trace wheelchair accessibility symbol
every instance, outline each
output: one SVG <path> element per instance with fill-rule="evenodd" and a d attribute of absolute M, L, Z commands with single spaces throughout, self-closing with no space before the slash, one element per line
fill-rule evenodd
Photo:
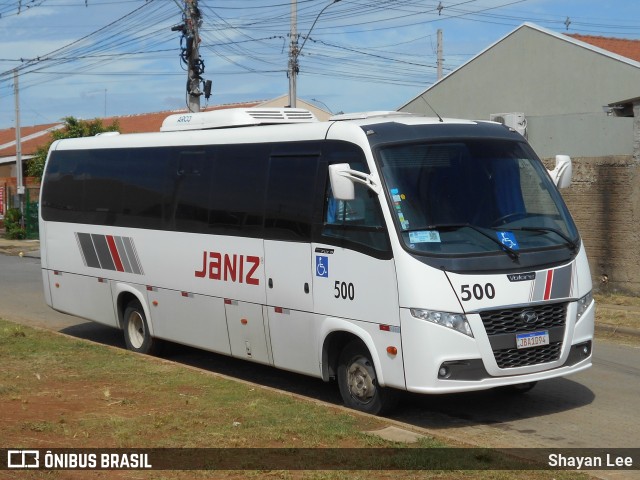
<path fill-rule="evenodd" d="M 515 236 L 512 232 L 502 231 L 498 231 L 500 232 L 496 232 L 498 239 L 502 244 L 511 249 L 515 250 L 519 250 L 519 245 Z"/>
<path fill-rule="evenodd" d="M 324 256 L 316 256 L 316 276 L 328 278 L 328 257 Z"/>

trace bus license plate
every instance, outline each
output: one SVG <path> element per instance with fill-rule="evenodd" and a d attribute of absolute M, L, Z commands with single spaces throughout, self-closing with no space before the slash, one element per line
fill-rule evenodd
<path fill-rule="evenodd" d="M 517 348 L 519 349 L 530 348 L 545 345 L 549 345 L 549 331 L 539 331 L 537 332 L 525 333 L 516 335 Z"/>

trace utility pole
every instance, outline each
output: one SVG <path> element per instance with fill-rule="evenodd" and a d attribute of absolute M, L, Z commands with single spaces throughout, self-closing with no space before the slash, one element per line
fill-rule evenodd
<path fill-rule="evenodd" d="M 443 77 L 443 40 L 442 29 L 438 29 L 437 32 L 437 80 L 441 80 Z"/>
<path fill-rule="evenodd" d="M 200 75 L 204 70 L 199 53 L 199 48 L 200 40 L 198 31 L 202 21 L 198 7 L 198 0 L 185 0 L 185 26 L 187 41 L 188 73 L 187 88 L 189 97 L 188 106 L 190 112 L 200 112 L 200 97 L 202 93 L 200 86 L 201 79 Z"/>
<path fill-rule="evenodd" d="M 328 7 L 342 0 L 333 0 L 329 3 L 318 13 L 301 46 L 298 49 L 298 42 L 299 36 L 297 32 L 297 0 L 291 0 L 291 19 L 290 34 L 291 38 L 289 56 L 288 68 L 287 72 L 289 79 L 289 106 L 296 109 L 297 103 L 297 86 L 296 82 L 299 71 L 299 67 L 298 58 L 315 25 L 320 17 Z"/>
<path fill-rule="evenodd" d="M 289 107 L 296 108 L 297 104 L 297 84 L 296 84 L 298 69 L 298 45 L 297 22 L 297 0 L 291 0 L 290 32 L 290 44 L 288 68 L 289 88 Z"/>
<path fill-rule="evenodd" d="M 187 70 L 188 74 L 186 90 L 188 97 L 188 108 L 191 113 L 200 112 L 200 98 L 203 94 L 207 100 L 210 98 L 212 85 L 211 80 L 203 81 L 201 76 L 204 72 L 204 62 L 200 56 L 199 51 L 200 42 L 199 29 L 202 24 L 202 17 L 198 5 L 198 0 L 184 0 L 184 9 L 178 0 L 174 0 L 182 12 L 182 17 L 183 23 L 171 27 L 171 31 L 177 31 L 181 32 L 181 52 L 180 57 Z M 201 90 L 201 82 L 205 88 Z"/>
<path fill-rule="evenodd" d="M 16 134 L 16 166 L 17 188 L 17 193 L 19 208 L 22 215 L 21 220 L 21 225 L 24 225 L 24 211 L 23 198 L 25 191 L 23 176 L 22 162 L 21 141 L 20 113 L 19 96 L 19 83 L 18 70 L 14 69 L 14 86 Z"/>

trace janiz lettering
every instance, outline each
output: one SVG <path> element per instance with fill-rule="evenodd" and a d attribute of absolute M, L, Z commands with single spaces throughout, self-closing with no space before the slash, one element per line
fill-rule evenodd
<path fill-rule="evenodd" d="M 259 278 L 254 275 L 260 264 L 260 258 L 257 256 L 249 256 L 234 254 L 223 254 L 219 252 L 210 252 L 204 251 L 202 255 L 202 269 L 195 271 L 195 276 L 199 278 L 206 278 L 228 282 L 243 283 L 251 285 L 259 285 Z"/>

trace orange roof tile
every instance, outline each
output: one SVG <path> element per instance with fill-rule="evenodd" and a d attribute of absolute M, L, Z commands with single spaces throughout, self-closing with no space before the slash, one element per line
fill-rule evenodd
<path fill-rule="evenodd" d="M 105 126 L 111 125 L 114 121 L 118 121 L 121 133 L 133 133 L 158 132 L 164 119 L 171 114 L 186 112 L 186 110 L 176 110 L 132 115 L 108 117 L 101 119 Z M 63 122 L 33 126 L 21 127 L 21 143 L 23 155 L 30 155 L 35 153 L 38 147 L 46 145 L 50 138 L 50 134 L 45 134 L 33 139 L 25 139 L 30 135 L 42 132 Z M 15 142 L 15 128 L 0 130 L 0 146 L 12 142 L 13 144 L 0 150 L 0 157 L 12 157 L 16 155 Z M 219 110 L 233 108 L 246 108 L 255 107 L 263 102 L 260 101 L 231 104 L 227 104 L 208 107 L 203 111 Z"/>
<path fill-rule="evenodd" d="M 640 40 L 634 40 L 618 38 L 614 38 L 599 36 L 582 35 L 578 34 L 568 34 L 568 36 L 578 40 L 608 51 L 636 61 L 640 62 Z"/>

